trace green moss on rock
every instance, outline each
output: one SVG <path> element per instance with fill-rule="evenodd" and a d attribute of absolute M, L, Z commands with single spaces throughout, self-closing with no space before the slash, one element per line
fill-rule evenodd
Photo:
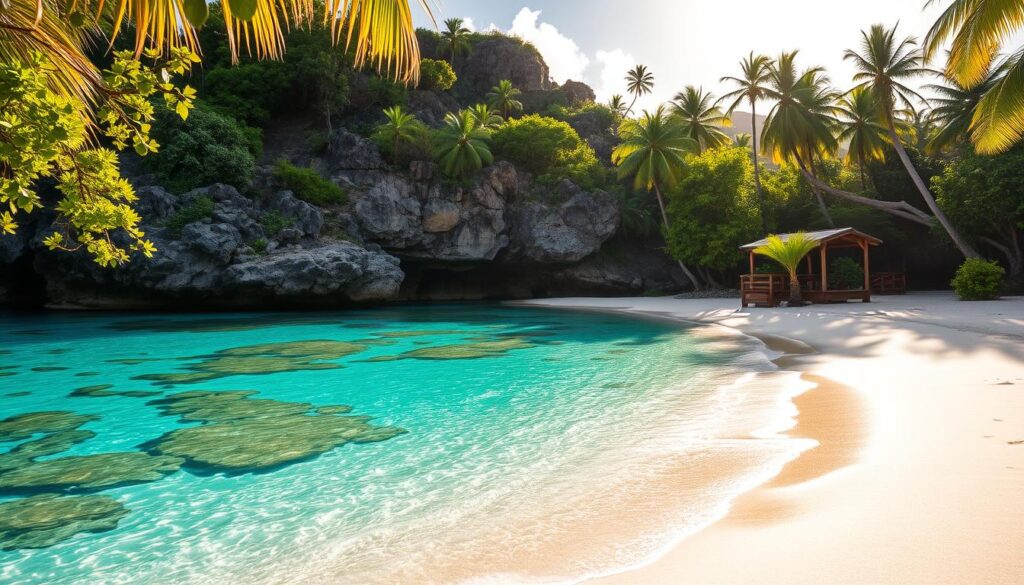
<path fill-rule="evenodd" d="M 129 484 L 153 481 L 178 470 L 183 462 L 180 457 L 152 455 L 144 452 L 135 451 L 64 457 L 42 461 L 36 461 L 6 471 L 0 475 L 0 492 L 16 493 L 29 491 L 94 490 Z"/>
<path fill-rule="evenodd" d="M 82 414 L 66 411 L 41 411 L 12 416 L 0 421 L 0 442 L 16 441 L 26 439 L 37 433 L 53 433 L 75 429 L 90 421 L 99 419 L 98 415 Z"/>

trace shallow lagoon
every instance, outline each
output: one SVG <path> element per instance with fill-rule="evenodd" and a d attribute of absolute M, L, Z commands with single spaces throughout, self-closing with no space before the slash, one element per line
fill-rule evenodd
<path fill-rule="evenodd" d="M 603 315 L 479 305 L 407 307 L 339 313 L 200 315 L 4 314 L 0 335 L 0 548 L 0 580 L 11 584 L 282 582 L 322 578 L 341 583 L 424 578 L 446 559 L 479 557 L 481 566 L 503 572 L 516 571 L 516 553 L 500 559 L 473 549 L 497 533 L 503 547 L 562 546 L 577 519 L 556 512 L 555 502 L 587 497 L 593 479 L 624 494 L 644 476 L 635 463 L 663 453 L 692 453 L 695 461 L 726 448 L 715 434 L 734 431 L 721 421 L 743 402 L 722 392 L 744 374 L 773 370 L 751 339 L 724 340 L 673 324 Z M 664 535 L 538 572 L 557 581 L 577 573 L 606 571 L 650 553 L 675 531 L 707 521 L 731 494 L 792 454 L 792 446 L 775 445 L 744 451 L 745 471 L 717 482 L 714 494 L 664 517 Z M 541 527 L 515 524 L 553 504 Z M 476 569 L 443 571 L 461 578 Z"/>

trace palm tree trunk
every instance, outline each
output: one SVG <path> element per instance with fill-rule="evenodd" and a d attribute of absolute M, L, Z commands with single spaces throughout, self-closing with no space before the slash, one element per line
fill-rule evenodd
<path fill-rule="evenodd" d="M 758 201 L 761 223 L 763 232 L 767 233 L 768 229 L 765 211 L 766 204 L 764 195 L 760 180 L 758 164 L 758 157 L 756 115 L 756 104 L 755 100 L 751 99 L 751 121 L 752 131 L 751 135 L 752 145 L 753 167 L 753 174 Z"/>
<path fill-rule="evenodd" d="M 669 230 L 669 223 L 662 196 L 658 187 L 657 183 L 655 183 L 654 188 L 656 196 L 666 233 L 667 234 Z M 681 260 L 677 260 L 678 264 L 683 272 L 693 285 L 695 290 L 701 289 L 701 285 L 699 280 Z"/>
<path fill-rule="evenodd" d="M 865 171 L 866 157 L 864 152 L 863 145 L 859 148 L 858 157 L 859 155 L 858 165 L 862 187 L 862 191 L 867 192 Z"/>
<path fill-rule="evenodd" d="M 832 228 L 836 227 L 834 222 L 828 210 L 825 202 L 819 190 L 813 182 L 808 181 L 808 184 L 817 201 L 821 213 L 828 225 Z M 816 175 L 814 163 L 813 155 L 809 155 L 809 160 L 811 172 L 812 175 Z"/>
<path fill-rule="evenodd" d="M 790 295 L 789 306 L 799 306 L 803 305 L 801 286 L 795 271 L 790 271 Z"/>
<path fill-rule="evenodd" d="M 974 249 L 959 233 L 945 214 L 940 208 L 911 161 L 898 136 L 891 114 L 886 117 L 890 139 L 902 163 L 928 207 L 954 243 L 966 258 L 980 258 L 980 256 Z"/>
<path fill-rule="evenodd" d="M 626 111 L 624 115 L 624 117 L 628 116 L 631 112 L 633 107 L 639 96 L 639 94 L 634 94 L 634 97 L 629 107 Z"/>

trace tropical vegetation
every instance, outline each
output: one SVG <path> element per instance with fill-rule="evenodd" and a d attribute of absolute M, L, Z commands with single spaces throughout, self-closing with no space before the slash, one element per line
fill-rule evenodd
<path fill-rule="evenodd" d="M 801 262 L 805 256 L 819 245 L 802 232 L 797 232 L 784 237 L 777 235 L 768 235 L 766 243 L 754 249 L 754 253 L 768 258 L 779 264 L 788 273 L 790 292 L 789 306 L 801 306 L 803 302 L 801 287 L 797 272 Z"/>

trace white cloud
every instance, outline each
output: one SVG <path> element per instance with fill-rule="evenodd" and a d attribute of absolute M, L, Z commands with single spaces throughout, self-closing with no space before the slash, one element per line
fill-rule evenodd
<path fill-rule="evenodd" d="M 557 83 L 563 83 L 568 79 L 581 80 L 590 60 L 573 40 L 560 33 L 556 27 L 546 22 L 538 22 L 541 10 L 533 11 L 525 6 L 516 16 L 508 33 L 519 37 L 533 44 L 541 54 L 549 67 L 551 76 Z"/>
<path fill-rule="evenodd" d="M 606 101 L 614 94 L 626 94 L 626 85 L 625 78 L 626 72 L 636 64 L 634 57 L 620 49 L 614 49 L 609 51 L 598 50 L 595 55 L 596 74 L 590 76 L 595 80 L 594 90 L 598 101 Z"/>
<path fill-rule="evenodd" d="M 473 21 L 472 17 L 467 16 L 462 18 L 464 27 L 473 32 L 477 30 Z"/>

